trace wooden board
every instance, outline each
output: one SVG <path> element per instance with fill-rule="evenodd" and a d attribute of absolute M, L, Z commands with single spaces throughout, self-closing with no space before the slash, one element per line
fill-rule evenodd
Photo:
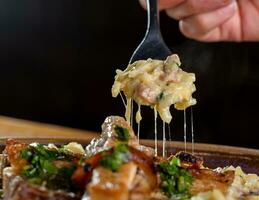
<path fill-rule="evenodd" d="M 62 138 L 68 138 L 72 140 L 75 139 L 90 139 L 88 138 L 98 137 L 99 134 L 95 132 L 91 131 L 80 130 L 80 129 L 69 128 L 61 126 L 53 125 L 25 120 L 13 118 L 8 117 L 0 116 L 0 140 L 3 140 L 7 138 Z"/>

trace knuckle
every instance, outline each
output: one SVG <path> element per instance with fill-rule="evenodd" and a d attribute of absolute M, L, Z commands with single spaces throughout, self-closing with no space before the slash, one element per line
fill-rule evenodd
<path fill-rule="evenodd" d="M 207 25 L 207 21 L 206 18 L 198 16 L 196 18 L 195 16 L 194 22 L 195 23 L 193 23 L 196 28 L 195 27 L 196 32 L 202 33 L 206 32 L 208 24 Z"/>
<path fill-rule="evenodd" d="M 186 20 L 181 20 L 179 24 L 179 28 L 183 35 L 187 36 L 186 37 L 194 39 L 199 40 L 200 36 L 203 35 L 201 31 L 198 27 L 193 25 L 193 23 L 191 23 Z"/>
<path fill-rule="evenodd" d="M 146 4 L 146 0 L 139 0 L 140 5 L 145 9 L 146 9 L 147 5 Z"/>
<path fill-rule="evenodd" d="M 182 33 L 186 36 L 192 38 L 194 34 L 187 22 L 185 20 L 181 20 L 179 23 L 179 28 Z"/>
<path fill-rule="evenodd" d="M 174 19 L 179 20 L 182 18 L 180 14 L 179 16 L 179 13 L 177 9 L 167 9 L 166 12 L 166 14 L 170 17 Z"/>
<path fill-rule="evenodd" d="M 200 5 L 198 4 L 197 4 L 197 0 L 188 0 L 186 5 L 188 10 L 191 11 L 196 11 L 197 5 Z"/>

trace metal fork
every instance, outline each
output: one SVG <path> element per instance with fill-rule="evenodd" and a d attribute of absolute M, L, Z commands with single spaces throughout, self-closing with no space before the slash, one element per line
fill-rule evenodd
<path fill-rule="evenodd" d="M 171 55 L 171 51 L 170 50 L 165 43 L 162 36 L 160 29 L 159 16 L 159 12 L 157 0 L 146 0 L 147 8 L 147 28 L 146 33 L 143 40 L 142 41 L 136 49 L 130 59 L 129 64 L 133 63 L 134 61 L 141 60 L 145 60 L 149 58 L 163 60 L 165 60 L 167 56 Z M 156 118 L 157 114 L 155 112 L 155 132 L 154 130 L 155 138 L 155 155 L 157 155 L 157 133 Z M 165 143 L 166 139 L 165 137 L 165 133 L 163 130 L 163 156 L 165 156 Z M 140 124 L 138 124 L 138 137 L 139 139 L 139 134 Z M 131 124 L 133 124 L 133 117 L 131 117 Z M 133 114 L 133 104 L 130 105 L 132 105 L 131 109 Z"/>
<path fill-rule="evenodd" d="M 156 59 L 164 60 L 167 56 L 171 55 L 171 52 L 165 43 L 161 34 L 160 28 L 159 17 L 159 13 L 157 0 L 146 0 L 147 8 L 147 28 L 146 33 L 143 40 L 142 41 L 136 49 L 130 59 L 129 63 L 132 63 L 137 60 L 145 60 L 149 58 Z"/>

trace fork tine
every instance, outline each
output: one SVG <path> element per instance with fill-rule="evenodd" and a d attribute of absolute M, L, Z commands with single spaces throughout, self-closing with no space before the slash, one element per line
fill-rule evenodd
<path fill-rule="evenodd" d="M 163 41 L 158 41 L 152 40 L 148 41 L 148 43 L 146 42 L 146 38 L 144 38 L 144 39 L 137 48 L 134 52 L 129 62 L 130 63 L 132 63 L 138 60 L 145 60 L 149 58 L 163 60 L 165 60 L 167 56 L 171 55 L 171 51 L 170 50 L 165 44 Z"/>

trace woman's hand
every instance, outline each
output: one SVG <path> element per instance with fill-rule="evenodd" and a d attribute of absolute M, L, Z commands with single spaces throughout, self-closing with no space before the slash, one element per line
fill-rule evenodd
<path fill-rule="evenodd" d="M 169 16 L 179 21 L 179 26 L 182 33 L 187 37 L 202 41 L 259 41 L 259 0 L 159 0 L 159 8 L 166 11 Z M 141 4 L 145 6 L 147 0 L 140 0 Z"/>

